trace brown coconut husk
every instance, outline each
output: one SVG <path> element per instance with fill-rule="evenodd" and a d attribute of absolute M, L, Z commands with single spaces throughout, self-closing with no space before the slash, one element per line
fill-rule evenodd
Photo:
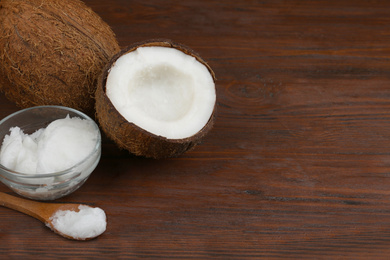
<path fill-rule="evenodd" d="M 206 66 L 215 81 L 215 74 L 207 63 L 197 54 L 189 48 L 183 45 L 175 43 L 169 40 L 151 40 L 133 44 L 125 48 L 114 56 L 104 69 L 99 79 L 96 94 L 96 111 L 100 126 L 104 133 L 117 144 L 120 148 L 125 149 L 136 155 L 158 159 L 172 157 L 176 157 L 193 148 L 200 143 L 203 137 L 212 129 L 214 120 L 214 111 L 207 124 L 196 134 L 190 137 L 182 139 L 170 139 L 150 133 L 134 124 L 127 121 L 115 108 L 106 94 L 106 82 L 110 69 L 119 57 L 135 50 L 139 47 L 156 46 L 175 48 L 185 53 L 194 57 L 200 62 Z"/>
<path fill-rule="evenodd" d="M 94 114 L 94 96 L 98 78 L 103 68 L 113 55 L 120 50 L 118 43 L 112 30 L 101 18 L 82 2 L 78 0 L 0 0 L 0 88 L 7 98 L 23 108 L 39 105 L 61 105 L 71 107 L 82 111 L 88 114 Z"/>

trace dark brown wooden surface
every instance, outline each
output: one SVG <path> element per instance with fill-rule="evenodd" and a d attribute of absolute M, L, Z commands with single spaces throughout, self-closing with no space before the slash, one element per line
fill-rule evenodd
<path fill-rule="evenodd" d="M 139 158 L 119 150 L 108 140 L 104 140 L 102 160 L 88 181 L 76 192 L 57 201 L 87 203 L 104 208 L 108 217 L 107 231 L 99 238 L 86 242 L 70 241 L 56 235 L 34 218 L 0 207 L 0 255 L 16 259 L 25 257 L 44 258 L 149 258 L 156 257 L 179 258 L 220 259 L 308 257 L 312 258 L 387 259 L 390 254 L 390 1 L 344 0 L 310 0 L 218 1 L 214 0 L 168 1 L 87 0 L 87 4 L 113 28 L 121 47 L 140 41 L 155 38 L 168 38 L 191 47 L 207 60 L 217 75 L 217 115 L 215 127 L 200 146 L 178 158 L 159 160 Z M 0 119 L 18 109 L 0 94 Z M 12 194 L 8 188 L 1 184 L 0 190 Z"/>

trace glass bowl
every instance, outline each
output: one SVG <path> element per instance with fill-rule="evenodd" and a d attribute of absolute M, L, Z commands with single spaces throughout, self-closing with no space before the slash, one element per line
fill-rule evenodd
<path fill-rule="evenodd" d="M 38 106 L 21 110 L 8 116 L 0 121 L 0 144 L 2 144 L 5 136 L 10 134 L 10 127 L 19 127 L 26 134 L 31 134 L 42 128 L 46 128 L 52 121 L 65 118 L 66 116 L 75 117 L 92 121 L 97 131 L 97 136 L 95 146 L 92 152 L 85 158 L 80 158 L 80 162 L 69 168 L 59 172 L 36 174 L 27 174 L 18 172 L 11 170 L 0 164 L 0 180 L 7 186 L 15 192 L 24 197 L 36 200 L 54 200 L 67 195 L 73 192 L 82 186 L 96 167 L 101 157 L 101 136 L 99 128 L 93 120 L 83 113 L 71 108 L 59 106 Z"/>

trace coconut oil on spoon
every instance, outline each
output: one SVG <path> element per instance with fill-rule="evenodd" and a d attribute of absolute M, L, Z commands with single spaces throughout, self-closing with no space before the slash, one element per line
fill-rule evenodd
<path fill-rule="evenodd" d="M 102 234 L 106 229 L 106 217 L 105 213 L 102 209 L 88 206 L 87 205 L 70 203 L 47 203 L 23 199 L 0 192 L 0 205 L 23 213 L 31 216 L 39 220 L 56 233 L 69 239 L 80 240 L 90 240 Z"/>

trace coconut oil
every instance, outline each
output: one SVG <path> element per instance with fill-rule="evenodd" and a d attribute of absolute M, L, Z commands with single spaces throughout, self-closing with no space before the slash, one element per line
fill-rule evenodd
<path fill-rule="evenodd" d="M 53 121 L 45 128 L 40 129 L 32 134 L 26 134 L 17 126 L 10 128 L 10 134 L 5 136 L 0 151 L 0 164 L 10 169 L 21 173 L 30 174 L 42 174 L 59 172 L 70 168 L 86 158 L 94 149 L 99 134 L 91 121 L 76 117 L 72 117 L 67 117 Z"/>
<path fill-rule="evenodd" d="M 106 215 L 104 211 L 99 208 L 95 208 L 84 205 L 79 205 L 79 212 L 68 210 L 59 210 L 50 218 L 53 228 L 65 235 L 73 238 L 83 240 L 96 237 L 102 234 L 106 229 Z"/>

